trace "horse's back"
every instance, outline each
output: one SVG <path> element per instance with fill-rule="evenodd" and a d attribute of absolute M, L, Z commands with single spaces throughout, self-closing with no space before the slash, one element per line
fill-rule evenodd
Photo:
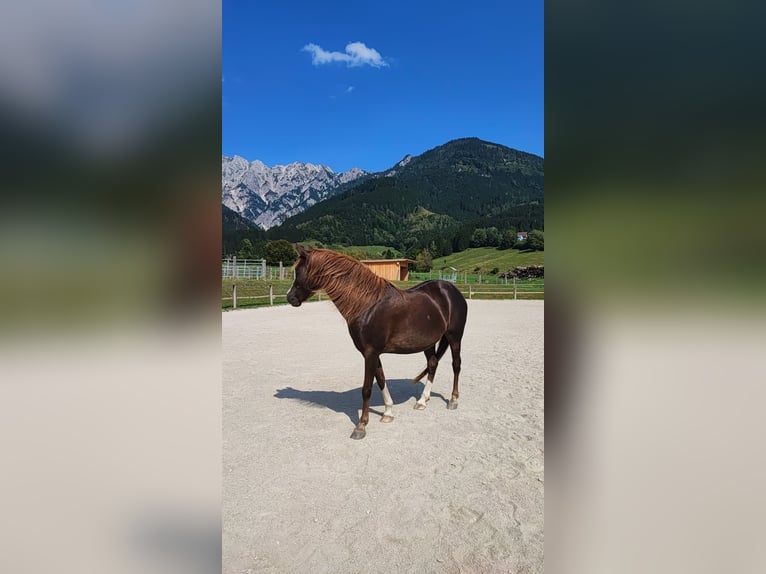
<path fill-rule="evenodd" d="M 427 293 L 436 301 L 440 301 L 441 305 L 448 311 L 449 322 L 447 328 L 461 337 L 467 317 L 467 303 L 464 296 L 456 286 L 451 282 L 437 279 L 423 282 L 407 290 L 409 293 Z"/>
<path fill-rule="evenodd" d="M 406 290 L 412 292 L 423 290 L 428 290 L 436 288 L 440 288 L 453 289 L 459 293 L 459 291 L 453 283 L 445 280 L 437 279 L 430 279 L 422 282 Z"/>

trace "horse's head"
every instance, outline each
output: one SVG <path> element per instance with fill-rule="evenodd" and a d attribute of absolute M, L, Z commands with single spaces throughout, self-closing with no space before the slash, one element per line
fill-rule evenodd
<path fill-rule="evenodd" d="M 304 301 L 311 297 L 318 288 L 313 286 L 309 271 L 310 271 L 309 260 L 311 253 L 311 249 L 305 249 L 298 244 L 296 247 L 299 257 L 294 266 L 295 276 L 293 284 L 287 294 L 287 301 L 293 306 L 298 307 Z"/>

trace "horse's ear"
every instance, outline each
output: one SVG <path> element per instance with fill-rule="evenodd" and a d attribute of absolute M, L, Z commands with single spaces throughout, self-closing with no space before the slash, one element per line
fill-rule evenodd
<path fill-rule="evenodd" d="M 300 258 L 305 258 L 307 253 L 303 246 L 299 245 L 301 244 L 296 244 L 296 249 Z"/>

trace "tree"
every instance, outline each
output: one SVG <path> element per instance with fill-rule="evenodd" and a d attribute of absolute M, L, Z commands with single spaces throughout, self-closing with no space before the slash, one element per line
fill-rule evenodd
<path fill-rule="evenodd" d="M 496 247 L 499 245 L 501 237 L 500 233 L 497 228 L 493 226 L 493 227 L 486 228 L 486 239 L 485 246 Z"/>
<path fill-rule="evenodd" d="M 471 247 L 482 247 L 486 245 L 487 241 L 487 232 L 486 228 L 476 228 L 473 233 L 471 237 Z"/>
<path fill-rule="evenodd" d="M 253 245 L 250 239 L 244 238 L 241 242 L 238 250 L 236 256 L 241 259 L 251 259 L 255 258 L 254 249 Z"/>
<path fill-rule="evenodd" d="M 285 264 L 291 264 L 296 260 L 297 256 L 296 251 L 292 243 L 285 240 L 278 240 L 274 241 L 270 241 L 266 246 L 264 255 L 268 265 L 276 265 L 281 261 Z"/>
<path fill-rule="evenodd" d="M 503 233 L 499 245 L 499 249 L 508 249 L 512 248 L 515 244 L 517 240 L 517 234 L 516 230 L 512 229 L 506 229 Z"/>
<path fill-rule="evenodd" d="M 396 257 L 394 252 L 389 248 L 383 253 L 383 258 L 386 259 L 395 259 Z"/>
<path fill-rule="evenodd" d="M 471 235 L 469 230 L 461 229 L 455 235 L 452 241 L 453 252 L 460 252 L 466 250 L 470 245 Z"/>
<path fill-rule="evenodd" d="M 439 240 L 439 252 L 440 256 L 444 256 L 451 255 L 453 251 L 452 241 L 448 238 L 442 236 Z"/>
<path fill-rule="evenodd" d="M 429 271 L 432 267 L 432 256 L 428 249 L 424 249 L 419 252 L 415 258 L 415 271 Z"/>
<path fill-rule="evenodd" d="M 544 251 L 544 235 L 543 231 L 537 230 L 533 230 L 528 233 L 526 244 L 526 248 L 533 250 L 537 250 Z"/>

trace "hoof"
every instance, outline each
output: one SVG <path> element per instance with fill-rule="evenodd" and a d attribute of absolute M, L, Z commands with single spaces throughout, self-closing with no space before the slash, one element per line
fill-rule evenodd
<path fill-rule="evenodd" d="M 447 409 L 449 410 L 453 410 L 457 409 L 458 405 L 458 404 L 457 400 L 450 400 L 447 405 Z"/>
<path fill-rule="evenodd" d="M 414 409 L 417 410 L 424 410 L 426 409 L 426 405 L 422 403 L 416 402 L 414 406 Z"/>
<path fill-rule="evenodd" d="M 380 420 L 381 422 L 385 423 L 389 423 L 393 421 L 394 419 L 394 417 L 390 415 L 383 415 Z"/>
<path fill-rule="evenodd" d="M 355 429 L 352 434 L 350 438 L 355 440 L 359 440 L 364 438 L 366 434 L 366 431 L 364 430 Z"/>

